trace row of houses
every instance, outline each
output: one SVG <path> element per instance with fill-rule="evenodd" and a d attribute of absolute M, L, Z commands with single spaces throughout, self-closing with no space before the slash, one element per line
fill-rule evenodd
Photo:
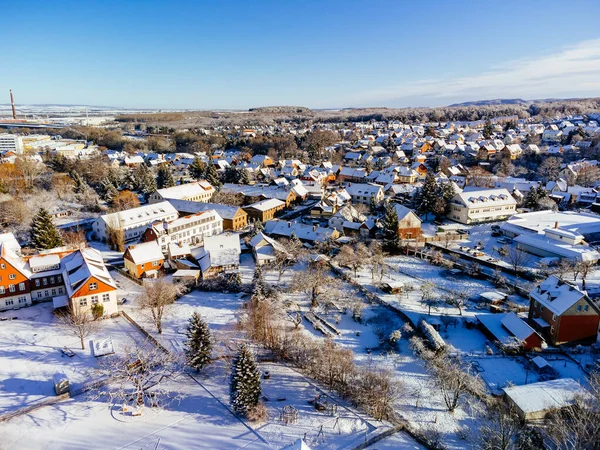
<path fill-rule="evenodd" d="M 108 271 L 99 252 L 90 248 L 73 249 L 59 248 L 31 256 L 21 255 L 21 248 L 10 232 L 0 236 L 0 311 L 31 305 L 35 302 L 51 301 L 56 309 L 67 307 L 88 311 L 96 304 L 102 305 L 104 315 L 109 316 L 118 312 L 117 299 L 117 286 Z"/>

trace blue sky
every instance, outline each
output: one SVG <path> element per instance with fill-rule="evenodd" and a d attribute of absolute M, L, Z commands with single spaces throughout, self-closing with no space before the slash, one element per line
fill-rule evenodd
<path fill-rule="evenodd" d="M 8 101 L 8 89 L 12 87 L 18 103 L 92 104 L 142 108 L 244 108 L 269 105 L 299 105 L 317 108 L 369 106 L 433 106 L 471 100 L 520 97 L 531 98 L 600 96 L 600 1 L 402 1 L 304 0 L 243 1 L 231 0 L 195 1 L 19 1 L 0 0 L 0 96 L 0 104 Z"/>

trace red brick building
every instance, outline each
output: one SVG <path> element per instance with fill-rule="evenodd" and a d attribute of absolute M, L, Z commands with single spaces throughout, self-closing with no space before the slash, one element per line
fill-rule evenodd
<path fill-rule="evenodd" d="M 555 276 L 551 276 L 530 293 L 530 302 L 529 319 L 532 325 L 545 335 L 549 343 L 556 345 L 580 341 L 595 341 L 597 337 L 600 323 L 600 310 L 585 293 L 580 291 L 577 287 L 560 280 Z"/>

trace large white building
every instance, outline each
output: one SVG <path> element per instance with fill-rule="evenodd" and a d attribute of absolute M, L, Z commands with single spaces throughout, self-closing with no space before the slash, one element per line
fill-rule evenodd
<path fill-rule="evenodd" d="M 156 240 L 159 244 L 162 251 L 166 253 L 170 243 L 181 244 L 188 244 L 192 246 L 202 244 L 205 238 L 211 236 L 219 234 L 223 232 L 223 220 L 219 214 L 213 209 L 179 218 L 169 222 L 166 221 L 153 223 L 144 233 L 142 239 L 144 241 L 149 241 Z"/>
<path fill-rule="evenodd" d="M 157 203 L 167 200 L 183 200 L 207 203 L 212 197 L 215 191 L 214 187 L 205 180 L 179 185 L 168 188 L 160 189 L 150 195 L 148 201 L 150 204 Z"/>
<path fill-rule="evenodd" d="M 500 189 L 482 189 L 466 190 L 455 195 L 450 202 L 450 211 L 447 216 L 450 220 L 465 224 L 473 224 L 492 221 L 504 220 L 511 216 L 515 213 L 517 202 L 505 188 Z"/>
<path fill-rule="evenodd" d="M 151 224 L 155 222 L 172 221 L 178 217 L 178 212 L 169 202 L 165 201 L 159 203 L 147 205 L 123 211 L 103 215 L 96 220 L 93 225 L 93 231 L 97 239 L 104 241 L 108 240 L 108 236 L 110 229 L 115 230 L 122 230 L 125 243 L 131 243 L 137 241 L 147 228 Z"/>
<path fill-rule="evenodd" d="M 23 154 L 23 147 L 22 138 L 18 135 L 3 133 L 5 134 L 0 134 L 0 154 L 3 154 L 8 151 L 12 151 L 18 154 Z"/>

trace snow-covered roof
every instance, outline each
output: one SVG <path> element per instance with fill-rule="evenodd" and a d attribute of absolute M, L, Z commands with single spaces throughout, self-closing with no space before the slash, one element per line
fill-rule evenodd
<path fill-rule="evenodd" d="M 112 222 L 116 220 L 116 224 L 124 228 L 130 227 L 146 223 L 150 223 L 164 219 L 177 217 L 177 210 L 167 201 L 146 205 L 131 209 L 104 215 L 100 218 L 110 226 L 112 226 Z"/>
<path fill-rule="evenodd" d="M 269 199 L 263 200 L 252 204 L 245 207 L 247 209 L 252 209 L 263 212 L 278 208 L 285 206 L 284 202 L 275 198 L 271 198 Z"/>
<path fill-rule="evenodd" d="M 587 245 L 572 245 L 567 243 L 563 243 L 559 240 L 547 238 L 543 236 L 535 234 L 522 234 L 514 238 L 514 241 L 527 249 L 527 248 L 543 250 L 545 254 L 549 253 L 557 257 L 585 261 L 596 261 L 600 259 L 600 253 L 593 248 Z"/>
<path fill-rule="evenodd" d="M 275 219 L 266 222 L 264 226 L 266 234 L 287 237 L 289 238 L 293 235 L 302 241 L 315 242 L 323 242 L 330 238 L 334 235 L 336 230 L 333 229 L 290 222 Z"/>
<path fill-rule="evenodd" d="M 568 406 L 572 404 L 576 396 L 582 393 L 583 389 L 579 383 L 571 378 L 563 378 L 554 380 L 528 384 L 520 386 L 512 386 L 503 389 L 506 394 L 517 406 L 522 411 L 527 414 L 561 408 Z"/>
<path fill-rule="evenodd" d="M 497 189 L 478 189 L 475 190 L 467 189 L 457 194 L 453 198 L 453 202 L 459 202 L 469 208 L 488 206 L 516 205 L 516 201 L 507 190 L 503 188 Z"/>
<path fill-rule="evenodd" d="M 560 316 L 579 301 L 587 296 L 576 287 L 560 280 L 556 276 L 552 275 L 542 282 L 537 288 L 530 292 L 530 296 L 555 314 Z"/>
<path fill-rule="evenodd" d="M 72 297 L 80 287 L 84 285 L 89 279 L 93 277 L 107 285 L 116 289 L 116 285 L 105 265 L 101 253 L 95 249 L 89 248 L 84 248 L 65 256 L 61 261 L 61 265 L 64 266 L 63 277 L 69 297 Z"/>
<path fill-rule="evenodd" d="M 225 234 L 223 235 L 219 235 L 206 237 L 204 241 L 204 249 L 210 257 L 210 266 L 222 266 L 235 265 L 239 264 L 239 259 L 241 252 L 240 243 L 238 234 Z"/>
<path fill-rule="evenodd" d="M 156 240 L 129 246 L 126 252 L 130 256 L 132 261 L 137 265 L 142 264 L 149 262 L 156 261 L 160 261 L 164 259 L 164 257 L 160 246 Z"/>
<path fill-rule="evenodd" d="M 172 204 L 177 211 L 190 214 L 194 214 L 199 212 L 212 210 L 216 211 L 221 218 L 225 219 L 232 220 L 234 217 L 241 209 L 240 207 L 214 203 L 206 203 L 193 201 L 174 199 L 169 199 L 168 202 Z"/>
<path fill-rule="evenodd" d="M 192 197 L 210 192 L 214 192 L 214 188 L 207 180 L 201 180 L 196 182 L 179 185 L 167 188 L 160 189 L 157 191 L 163 199 L 182 199 Z"/>

